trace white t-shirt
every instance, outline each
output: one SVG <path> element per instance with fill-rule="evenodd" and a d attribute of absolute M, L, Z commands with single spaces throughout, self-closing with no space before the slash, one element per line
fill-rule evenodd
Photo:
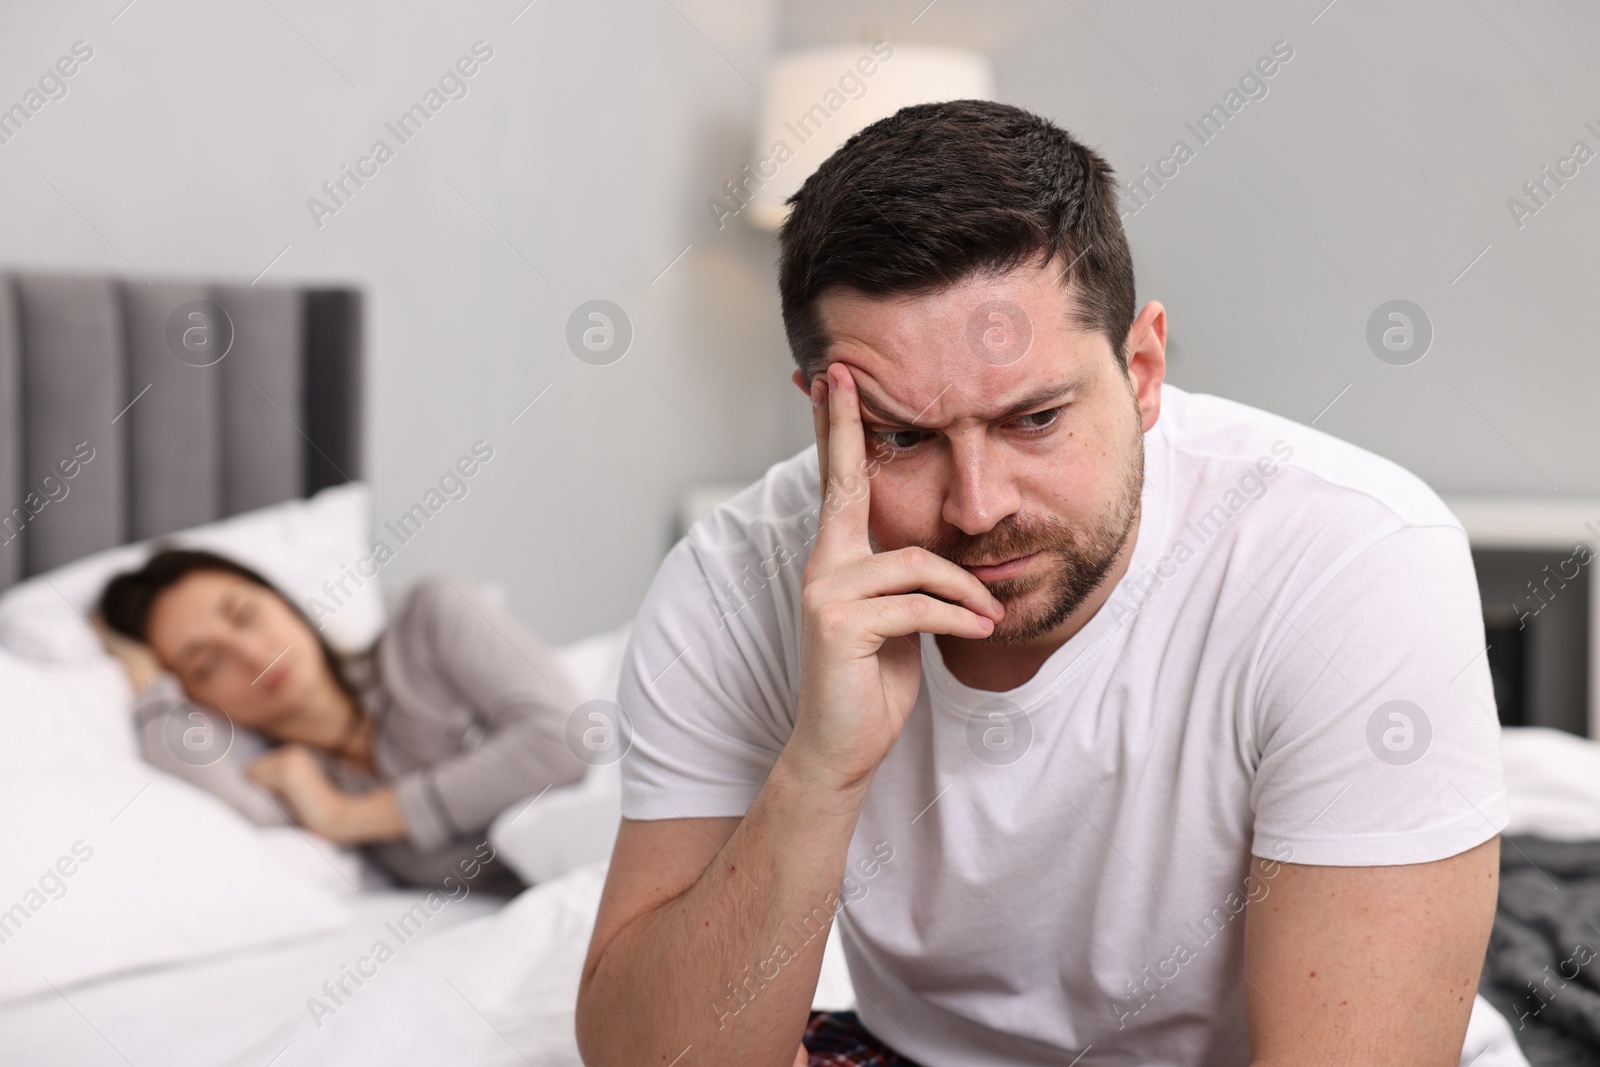
<path fill-rule="evenodd" d="M 1485 842 L 1509 821 L 1478 592 L 1464 529 L 1426 484 L 1395 464 L 1317 431 L 1233 402 L 1164 386 L 1160 420 L 1147 435 L 1141 523 L 1129 568 L 1105 606 L 1022 686 L 1001 693 L 968 688 L 947 673 L 934 638 L 922 634 L 923 686 L 901 736 L 874 778 L 850 848 L 838 920 L 863 1023 L 886 1044 L 929 1067 L 1064 1066 L 1092 1044 L 1095 1065 L 1248 1064 L 1242 981 L 1245 901 L 1271 893 L 1271 879 L 1249 878 L 1250 856 L 1320 865 L 1391 865 L 1439 860 Z M 799 589 L 817 522 L 817 458 L 808 447 L 698 523 L 664 560 L 634 626 L 618 698 L 635 731 L 623 768 L 623 814 L 632 819 L 737 816 L 746 812 L 792 729 L 800 680 Z M 707 1023 L 743 1006 L 729 988 Z"/>

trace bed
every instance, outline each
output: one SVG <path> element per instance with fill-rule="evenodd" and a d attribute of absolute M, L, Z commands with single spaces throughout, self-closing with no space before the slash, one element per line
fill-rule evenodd
<path fill-rule="evenodd" d="M 356 854 L 284 827 L 251 828 L 174 779 L 161 818 L 199 823 L 207 841 L 248 835 L 264 856 L 238 858 L 246 843 L 235 839 L 228 867 L 271 861 L 273 887 L 255 890 L 259 898 L 313 886 L 320 895 L 279 920 L 276 932 L 241 931 L 237 946 L 191 946 L 181 958 L 129 966 L 71 982 L 51 978 L 50 987 L 9 999 L 0 980 L 0 1059 L 45 1067 L 157 1063 L 288 1067 L 293 1064 L 579 1064 L 572 1024 L 578 978 L 621 809 L 615 768 L 598 767 L 582 782 L 508 808 L 489 831 L 497 852 L 537 885 L 511 900 L 467 892 L 401 929 L 399 917 L 416 914 L 427 893 L 394 887 Z M 113 664 L 74 661 L 76 706 L 61 700 L 67 679 L 41 678 L 23 704 L 57 701 L 48 731 L 0 723 L 0 749 L 67 752 L 43 777 L 67 776 L 51 807 L 68 805 L 67 791 L 105 793 L 101 814 L 132 793 L 117 832 L 152 801 L 132 776 L 120 787 L 89 784 L 87 775 L 116 778 L 134 758 L 120 736 L 107 756 L 89 735 L 116 733 L 115 717 L 126 710 Z M 121 937 L 121 926 L 151 917 L 147 891 L 124 904 L 105 898 L 75 916 L 76 884 L 39 914 L 60 918 L 51 951 L 67 951 L 83 936 Z M 614 696 L 627 627 L 557 650 L 583 699 Z M 835 931 L 814 1002 L 818 1008 L 848 1009 L 855 1003 Z M 0 901 L 17 897 L 7 871 L 36 872 L 68 833 L 21 842 L 25 859 L 0 864 Z M 0 809 L 32 802 L 43 782 L 0 784 Z M 325 491 L 307 506 L 326 508 L 330 497 L 344 504 L 365 500 L 361 486 Z M 210 922 L 225 926 L 255 921 L 260 900 L 242 909 L 225 909 Z M 194 865 L 182 848 L 170 848 L 148 866 Z M 0 598 L 0 639 L 18 637 L 6 598 Z M 392 958 L 358 967 L 379 940 L 393 948 Z M 213 898 L 241 888 L 215 884 L 196 896 Z M 22 768 L 0 756 L 0 781 Z M 0 646 L 1 685 L 12 656 Z M 36 624 L 30 634 L 36 648 L 49 645 Z M 0 961 L 14 946 L 0 943 Z M 204 805 L 211 821 L 195 818 Z M 360 986 L 348 975 L 367 973 Z M 161 848 L 140 837 L 140 848 Z"/>
<path fill-rule="evenodd" d="M 362 296 L 358 291 L 0 271 L 0 508 L 0 658 L 0 812 L 9 827 L 0 859 L 0 1061 L 52 1064 L 351 1062 L 363 1046 L 385 1063 L 394 1049 L 417 1062 L 576 1062 L 571 1022 L 576 976 L 619 810 L 614 768 L 504 814 L 492 832 L 497 849 L 525 857 L 523 876 L 547 883 L 512 902 L 470 890 L 430 908 L 429 893 L 395 886 L 359 856 L 287 827 L 254 827 L 211 798 L 139 761 L 119 666 L 103 652 L 85 617 L 109 574 L 140 563 L 156 541 L 215 550 L 250 563 L 298 600 L 315 594 L 372 546 L 371 503 L 361 479 Z M 385 624 L 380 582 L 365 583 L 322 623 L 335 649 L 364 648 Z M 563 649 L 565 664 L 586 695 L 613 695 L 625 629 Z M 849 1002 L 835 943 L 819 1004 Z M 447 1022 L 422 1033 L 410 989 Z M 510 942 L 524 950 L 487 969 L 481 959 Z M 372 962 L 376 942 L 390 942 L 393 958 Z"/>
<path fill-rule="evenodd" d="M 508 808 L 491 826 L 489 841 L 535 887 L 509 900 L 471 892 L 443 899 L 392 885 L 358 856 L 287 827 L 254 827 L 210 797 L 139 762 L 119 666 L 103 654 L 83 615 L 109 573 L 139 561 L 155 537 L 226 552 L 251 563 L 293 595 L 308 595 L 371 546 L 370 501 L 359 476 L 360 294 L 345 289 L 298 290 L 0 275 L 0 499 L 24 502 L 0 552 L 0 810 L 9 834 L 0 856 L 0 1060 L 36 1065 L 221 1064 L 254 1067 L 331 1064 L 578 1065 L 572 1021 L 578 977 L 621 808 L 616 767 L 597 767 L 582 781 Z M 1482 990 L 1501 1014 L 1476 1012 L 1461 1063 L 1481 1067 L 1590 1063 L 1600 1045 L 1600 965 L 1579 964 L 1548 1000 L 1524 1001 L 1523 979 L 1566 961 L 1588 922 L 1600 950 L 1600 744 L 1546 729 L 1503 732 L 1513 820 L 1505 848 L 1506 886 Z M 627 627 L 558 650 L 583 699 L 614 698 Z M 371 581 L 330 619 L 325 634 L 335 647 L 360 648 L 382 629 L 385 605 Z M 836 931 L 829 940 L 814 1007 L 845 1010 L 855 1004 Z"/>

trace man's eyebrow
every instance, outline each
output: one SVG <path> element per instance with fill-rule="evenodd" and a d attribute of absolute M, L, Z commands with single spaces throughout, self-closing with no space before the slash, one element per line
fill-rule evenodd
<path fill-rule="evenodd" d="M 889 409 L 890 405 L 872 396 L 868 390 L 862 388 L 858 381 L 857 390 L 863 412 L 881 422 L 896 424 L 911 425 L 914 420 L 893 414 Z"/>
<path fill-rule="evenodd" d="M 1010 404 L 1003 410 L 990 416 L 988 421 L 1004 421 L 1028 413 L 1038 407 L 1060 399 L 1077 390 L 1083 385 L 1083 379 L 1076 378 L 1046 386 Z M 858 393 L 863 411 L 876 420 L 886 424 L 910 426 L 920 425 L 918 421 L 927 410 L 913 417 L 905 417 L 891 413 L 890 406 L 872 395 L 858 384 Z"/>

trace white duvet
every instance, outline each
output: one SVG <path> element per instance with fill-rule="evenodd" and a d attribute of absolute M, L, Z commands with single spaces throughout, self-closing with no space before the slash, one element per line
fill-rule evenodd
<path fill-rule="evenodd" d="M 238 1067 L 272 1062 L 274 1067 L 338 1064 L 402 1067 L 449 1063 L 470 1067 L 579 1067 L 573 1028 L 577 983 L 604 878 L 605 864 L 597 862 L 523 893 L 499 912 L 445 932 L 378 976 L 383 986 L 317 1026 L 309 1011 L 236 1063 Z M 1600 744 L 1548 729 L 1508 729 L 1502 739 L 1514 820 L 1507 832 L 1570 838 L 1600 836 Z M 1476 1002 L 1460 1062 L 1475 1067 L 1526 1067 L 1507 1023 L 1481 996 Z M 853 1007 L 854 1000 L 835 929 L 830 938 L 813 1007 L 838 1010 Z M 708 1024 L 714 1014 L 708 998 Z"/>
<path fill-rule="evenodd" d="M 469 1067 L 577 1067 L 581 1064 L 573 1031 L 578 980 L 605 875 L 605 863 L 589 865 L 548 884 L 525 891 L 496 913 L 455 927 L 396 957 L 331 1016 L 311 1007 L 234 1061 L 228 1067 L 309 1067 L 336 1063 L 342 1067 L 434 1067 L 440 1063 Z M 814 1007 L 839 1010 L 854 1004 L 835 932 L 830 937 Z M 715 1019 L 709 994 L 705 1016 L 709 1026 Z"/>
<path fill-rule="evenodd" d="M 578 980 L 605 875 L 605 864 L 593 864 L 546 885 L 526 891 L 496 913 L 446 931 L 388 965 L 332 1017 L 308 1010 L 226 1065 L 230 1067 L 438 1067 L 582 1067 L 573 1030 Z M 1504 1018 L 1479 996 L 1475 1003 L 1460 1062 L 1463 1067 L 1528 1067 Z M 835 927 L 830 936 L 813 1007 L 819 1010 L 843 1010 L 855 1006 Z M 710 1026 L 715 1016 L 708 996 L 706 1018 Z"/>
<path fill-rule="evenodd" d="M 526 891 L 492 915 L 455 927 L 395 956 L 332 1016 L 308 1006 L 262 1043 L 230 1063 L 230 1067 L 304 1067 L 327 1064 L 392 1067 L 405 1064 L 540 1067 L 580 1064 L 573 1031 L 578 978 L 606 869 L 602 864 L 586 867 L 552 883 Z"/>

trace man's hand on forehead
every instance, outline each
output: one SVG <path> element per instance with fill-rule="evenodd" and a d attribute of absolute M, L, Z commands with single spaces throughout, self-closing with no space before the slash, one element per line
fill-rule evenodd
<path fill-rule="evenodd" d="M 896 740 L 920 688 L 919 633 L 946 634 L 969 639 L 987 638 L 1005 609 L 970 572 L 918 546 L 874 554 L 869 537 L 870 473 L 855 377 L 850 367 L 835 363 L 812 381 L 813 412 L 821 476 L 821 504 L 817 537 L 802 579 L 802 682 L 796 728 L 784 752 L 804 768 L 805 776 L 848 794 L 861 791 Z"/>
<path fill-rule="evenodd" d="M 821 490 L 824 507 L 822 522 L 827 523 L 829 507 L 838 509 L 842 498 L 836 498 L 830 505 L 829 492 L 844 493 L 851 497 L 861 494 L 862 537 L 865 533 L 868 454 L 858 374 L 847 363 L 836 362 L 828 364 L 812 381 L 813 417 L 818 449 Z M 830 475 L 834 483 L 830 488 Z"/>

